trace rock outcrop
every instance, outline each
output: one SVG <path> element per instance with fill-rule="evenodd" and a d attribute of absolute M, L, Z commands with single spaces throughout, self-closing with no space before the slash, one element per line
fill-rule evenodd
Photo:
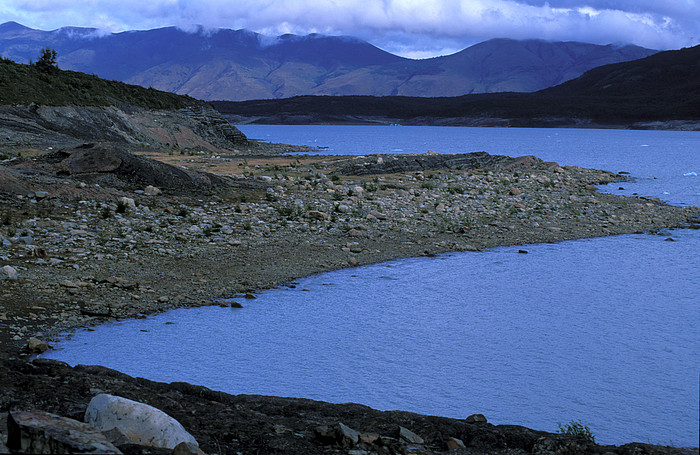
<path fill-rule="evenodd" d="M 510 158 L 502 155 L 492 155 L 485 152 L 478 152 L 462 154 L 439 154 L 430 152 L 425 154 L 415 155 L 364 156 L 351 158 L 340 166 L 337 172 L 342 175 L 353 175 L 357 176 L 366 175 L 389 174 L 422 171 L 440 169 L 466 169 L 491 168 L 514 161 Z"/>
<path fill-rule="evenodd" d="M 109 431 L 116 428 L 133 444 L 152 446 L 173 449 L 182 442 L 198 445 L 194 437 L 188 433 L 180 423 L 160 410 L 148 405 L 124 398 L 107 394 L 99 394 L 90 401 L 85 414 L 85 421 L 101 431 Z"/>
<path fill-rule="evenodd" d="M 78 146 L 47 153 L 33 160 L 18 162 L 13 166 L 3 170 L 8 177 L 7 188 L 0 179 L 0 191 L 13 192 L 12 181 L 21 179 L 20 174 L 32 174 L 34 182 L 40 173 L 47 177 L 69 178 L 91 184 L 98 184 L 104 187 L 126 189 L 151 187 L 149 193 L 154 193 L 160 190 L 179 193 L 209 193 L 218 188 L 230 187 L 235 183 L 234 179 L 208 173 L 186 169 L 136 155 L 112 143 L 85 143 Z"/>
<path fill-rule="evenodd" d="M 4 139 L 4 145 L 47 146 L 70 146 L 88 141 L 142 144 L 157 147 L 176 147 L 182 149 L 220 150 L 233 148 L 238 145 L 247 143 L 246 136 L 222 117 L 217 111 L 207 105 L 176 110 L 153 110 L 131 106 L 109 106 L 105 107 L 83 106 L 41 106 L 33 104 L 29 106 L 0 106 L 0 134 Z"/>
<path fill-rule="evenodd" d="M 8 448 L 14 452 L 44 454 L 70 453 L 117 454 L 122 453 L 99 431 L 87 424 L 71 419 L 42 411 L 15 411 L 8 414 Z"/>

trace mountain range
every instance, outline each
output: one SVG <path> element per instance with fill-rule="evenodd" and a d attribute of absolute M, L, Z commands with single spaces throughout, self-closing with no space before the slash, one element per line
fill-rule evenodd
<path fill-rule="evenodd" d="M 451 55 L 422 60 L 414 60 L 391 54 L 357 38 L 319 35 L 267 37 L 247 30 L 206 30 L 200 27 L 190 33 L 174 27 L 106 34 L 91 28 L 64 27 L 53 31 L 35 30 L 14 22 L 0 24 L 0 56 L 23 63 L 36 59 L 43 47 L 57 50 L 59 68 L 94 74 L 105 78 L 190 96 L 205 100 L 242 100 L 286 98 L 302 95 L 356 95 L 437 97 L 500 92 L 533 92 L 576 78 L 588 70 L 602 65 L 639 59 L 653 54 L 658 51 L 634 46 L 597 45 L 575 42 L 551 42 L 536 40 L 493 39 L 470 47 Z"/>
<path fill-rule="evenodd" d="M 429 98 L 389 96 L 385 97 L 357 96 L 331 97 L 306 96 L 275 100 L 255 100 L 239 102 L 221 101 L 213 102 L 214 106 L 233 123 L 394 123 L 421 125 L 500 126 L 599 126 L 645 128 L 649 127 L 698 129 L 700 117 L 700 45 L 679 50 L 660 52 L 638 60 L 596 67 L 579 77 L 556 86 L 531 93 L 499 93 Z M 666 124 L 650 125 L 649 121 Z"/>

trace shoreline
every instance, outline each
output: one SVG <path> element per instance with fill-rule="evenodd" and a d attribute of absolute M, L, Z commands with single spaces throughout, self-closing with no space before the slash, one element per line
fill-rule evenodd
<path fill-rule="evenodd" d="M 33 197 L 7 197 L 4 215 L 12 214 L 0 233 L 12 245 L 3 251 L 3 262 L 16 268 L 18 278 L 1 281 L 0 291 L 16 300 L 0 312 L 2 354 L 0 360 L 8 370 L 0 375 L 2 409 L 29 405 L 65 415 L 80 413 L 94 390 L 118 392 L 153 404 L 195 427 L 191 430 L 206 452 L 222 453 L 221 441 L 213 442 L 221 424 L 193 422 L 186 409 L 159 396 L 177 393 L 204 396 L 218 404 L 235 402 L 248 409 L 270 406 L 307 406 L 309 410 L 334 409 L 321 420 L 331 422 L 331 413 L 343 414 L 345 407 L 300 399 L 265 397 L 234 397 L 191 385 L 162 385 L 99 367 L 70 367 L 42 359 L 33 362 L 24 347 L 31 336 L 46 340 L 66 330 L 99 324 L 110 319 L 132 318 L 169 309 L 213 305 L 212 299 L 247 294 L 290 283 L 299 278 L 338 269 L 425 255 L 652 231 L 679 227 L 700 217 L 700 208 L 667 206 L 659 201 L 597 193 L 596 185 L 625 180 L 623 175 L 549 163 L 529 157 L 504 160 L 489 166 L 457 169 L 438 165 L 433 169 L 361 175 L 359 171 L 369 167 L 394 171 L 392 157 L 238 156 L 212 152 L 202 156 L 175 156 L 165 153 L 141 152 L 164 162 L 230 176 L 237 185 L 235 191 L 194 194 L 150 191 L 140 193 L 54 176 L 30 180 Z M 303 453 L 347 453 L 319 445 L 306 426 L 276 433 L 291 447 L 304 442 Z M 254 448 L 253 427 L 246 425 L 246 437 L 233 437 L 224 445 L 234 453 Z M 72 387 L 61 386 L 60 400 L 49 386 L 59 376 Z M 372 414 L 372 423 L 391 414 L 359 408 L 358 412 Z M 528 439 L 552 438 L 545 433 L 529 430 Z M 23 391 L 16 385 L 27 381 L 35 386 L 34 393 Z M 394 417 L 416 420 L 413 414 L 396 411 Z M 207 406 L 191 403 L 190 411 L 203 413 Z M 285 428 L 300 424 L 278 416 Z M 431 438 L 429 454 L 441 448 Z M 502 435 L 516 430 L 499 424 Z M 269 434 L 273 419 L 269 417 L 264 433 Z M 452 424 L 457 419 L 434 418 Z M 123 196 L 131 200 L 117 205 Z"/>

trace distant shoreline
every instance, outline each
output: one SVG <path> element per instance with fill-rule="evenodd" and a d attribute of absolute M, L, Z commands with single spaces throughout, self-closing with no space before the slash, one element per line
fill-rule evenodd
<path fill-rule="evenodd" d="M 571 119 L 557 118 L 525 119 L 459 117 L 441 118 L 436 117 L 407 119 L 364 116 L 318 116 L 301 114 L 297 115 L 276 114 L 255 116 L 236 115 L 223 113 L 222 115 L 233 125 L 248 125 L 253 124 L 262 125 L 328 125 L 383 126 L 436 126 L 459 127 L 489 127 L 512 128 L 539 128 L 612 129 L 651 130 L 680 131 L 700 131 L 700 121 L 692 120 L 677 120 L 624 123 L 606 123 L 596 122 L 586 119 Z"/>

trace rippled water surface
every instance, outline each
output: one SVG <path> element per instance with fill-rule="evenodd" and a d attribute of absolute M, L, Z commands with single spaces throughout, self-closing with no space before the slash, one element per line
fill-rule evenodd
<path fill-rule="evenodd" d="M 135 375 L 162 381 L 186 381 L 229 392 L 305 397 L 335 402 L 358 402 L 380 409 L 398 409 L 455 417 L 483 412 L 493 424 L 513 423 L 551 431 L 575 418 L 590 426 L 599 442 L 620 444 L 635 441 L 697 447 L 700 351 L 700 231 L 678 230 L 665 235 L 634 235 L 494 249 L 485 252 L 412 259 L 340 271 L 306 278 L 292 288 L 270 289 L 238 309 L 213 307 L 173 311 L 146 319 L 107 324 L 92 332 L 80 331 L 46 356 L 77 364 L 101 364 Z M 543 156 L 549 160 L 617 170 L 660 168 L 670 190 L 680 179 L 686 204 L 697 182 L 680 170 L 698 169 L 695 149 L 666 145 L 667 155 L 652 154 L 658 165 L 629 160 L 618 167 L 601 166 L 584 147 L 577 158 L 567 147 L 559 158 Z M 625 191 L 636 192 L 646 184 L 641 180 L 625 185 Z M 528 147 L 521 154 L 543 155 Z M 647 137 L 645 150 L 657 146 Z M 294 142 L 281 136 L 275 142 Z"/>

